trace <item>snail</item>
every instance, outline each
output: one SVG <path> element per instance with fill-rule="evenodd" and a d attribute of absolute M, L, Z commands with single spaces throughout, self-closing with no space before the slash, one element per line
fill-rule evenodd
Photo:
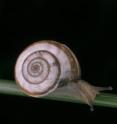
<path fill-rule="evenodd" d="M 42 40 L 44 41 L 39 41 L 34 43 L 29 46 L 21 53 L 17 59 L 15 67 L 15 78 L 16 82 L 22 91 L 26 94 L 30 96 L 37 97 L 42 97 L 47 95 L 51 93 L 57 89 L 63 87 L 67 87 L 67 88 L 73 96 L 79 98 L 77 99 L 81 99 L 84 103 L 88 104 L 91 108 L 93 111 L 93 105 L 92 105 L 96 96 L 100 91 L 107 90 L 112 90 L 112 88 L 110 87 L 97 87 L 93 86 L 89 83 L 86 81 L 81 79 L 81 69 L 78 60 L 75 55 L 69 47 L 59 42 L 54 41 L 50 40 Z"/>

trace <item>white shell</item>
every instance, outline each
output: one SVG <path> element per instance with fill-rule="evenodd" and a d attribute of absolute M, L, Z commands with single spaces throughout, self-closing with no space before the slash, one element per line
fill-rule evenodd
<path fill-rule="evenodd" d="M 68 80 L 75 80 L 73 79 L 77 77 L 79 78 L 81 74 L 80 67 L 78 62 L 75 56 L 71 50 L 65 45 L 62 44 L 55 41 L 54 41 L 44 40 L 46 41 L 41 41 L 34 43 L 25 49 L 20 55 L 17 60 L 15 68 L 15 77 L 16 81 L 23 91 L 27 94 L 31 96 L 38 97 L 44 96 L 50 93 L 56 89 L 60 84 L 61 81 Z"/>

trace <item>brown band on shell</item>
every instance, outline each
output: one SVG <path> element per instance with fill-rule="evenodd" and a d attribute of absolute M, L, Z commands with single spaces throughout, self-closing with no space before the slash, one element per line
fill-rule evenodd
<path fill-rule="evenodd" d="M 50 67 L 47 61 L 48 60 L 46 60 L 43 58 L 39 56 L 38 57 L 39 53 L 34 59 L 33 55 L 37 53 L 36 51 L 35 53 L 33 53 L 28 56 L 27 57 L 24 61 L 23 65 L 22 66 L 22 73 L 25 79 L 25 81 L 26 79 L 28 83 L 37 84 L 38 83 L 42 83 L 48 76 L 50 69 Z M 40 81 L 38 80 L 32 81 L 32 79 L 31 81 L 29 77 L 36 78 L 37 76 L 37 80 L 39 76 L 41 76 L 41 80 Z M 31 60 L 28 59 L 32 56 L 33 57 Z M 44 69 L 44 66 L 46 63 L 46 67 Z M 46 75 L 44 72 L 44 70 L 46 70 Z M 39 51 L 42 52 L 47 52 L 45 51 Z M 44 75 L 43 77 L 40 75 Z M 32 68 L 34 69 L 31 69 Z"/>

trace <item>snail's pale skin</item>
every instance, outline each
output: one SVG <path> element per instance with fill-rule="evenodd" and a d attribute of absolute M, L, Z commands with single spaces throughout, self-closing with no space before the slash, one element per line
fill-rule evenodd
<path fill-rule="evenodd" d="M 84 80 L 78 80 L 74 82 L 68 84 L 68 88 L 71 92 L 72 90 L 73 97 L 74 97 L 82 101 L 90 106 L 90 110 L 93 111 L 94 110 L 93 107 L 93 103 L 95 99 L 96 95 L 100 94 L 100 91 L 108 90 L 112 90 L 112 87 L 111 86 L 107 87 L 97 87 L 92 85 L 86 81 Z"/>
<path fill-rule="evenodd" d="M 44 40 L 46 41 L 43 41 L 37 42 L 27 47 L 20 55 L 17 60 L 15 68 L 15 78 L 18 85 L 19 85 L 23 92 L 30 96 L 37 97 L 42 97 L 54 91 L 59 87 L 66 87 L 70 92 L 72 96 L 77 98 L 83 101 L 87 104 L 90 105 L 92 110 L 93 110 L 93 106 L 92 105 L 96 96 L 101 91 L 106 90 L 110 90 L 113 88 L 109 87 L 105 88 L 92 86 L 92 85 L 87 82 L 88 81 L 81 80 L 81 71 L 79 63 L 73 52 L 65 45 L 55 41 Z"/>

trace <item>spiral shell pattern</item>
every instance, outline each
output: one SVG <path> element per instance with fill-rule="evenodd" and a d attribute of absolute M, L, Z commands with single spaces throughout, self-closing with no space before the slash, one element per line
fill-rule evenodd
<path fill-rule="evenodd" d="M 38 97 L 40 97 L 48 94 L 55 90 L 59 85 L 60 81 L 66 79 L 73 77 L 75 75 L 80 76 L 80 71 L 79 64 L 73 53 L 71 52 L 69 48 L 62 44 L 54 41 L 41 41 L 33 44 L 26 48 L 20 55 L 17 60 L 15 68 L 15 77 L 16 81 L 23 91 L 27 94 L 31 96 Z M 66 73 L 69 72 L 71 73 Z"/>

